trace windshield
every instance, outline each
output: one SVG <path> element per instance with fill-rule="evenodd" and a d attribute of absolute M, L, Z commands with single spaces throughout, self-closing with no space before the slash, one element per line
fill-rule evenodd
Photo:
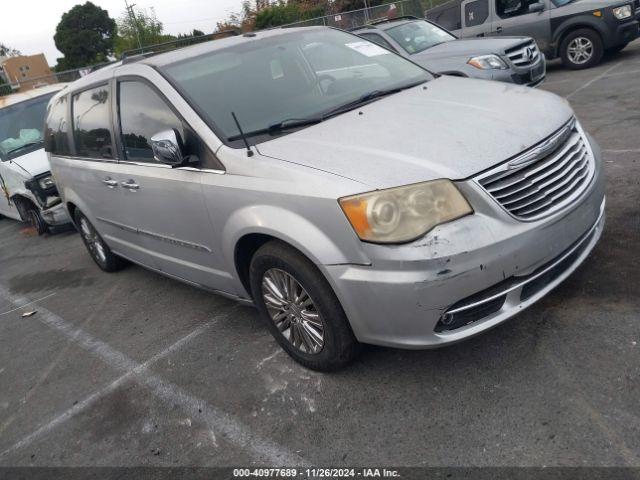
<path fill-rule="evenodd" d="M 55 92 L 0 109 L 0 160 L 5 161 L 42 148 L 43 142 L 43 130 L 47 104 Z"/>
<path fill-rule="evenodd" d="M 240 146 L 237 127 L 232 116 L 234 111 L 244 132 L 260 131 L 279 123 L 318 117 L 350 104 L 356 109 L 358 99 L 372 98 L 369 93 L 401 88 L 434 78 L 427 71 L 375 44 L 351 34 L 331 29 L 310 29 L 303 32 L 297 31 L 241 44 L 168 65 L 160 69 L 201 114 L 222 140 L 233 146 Z M 264 138 L 251 138 L 254 143 L 266 140 L 271 136 L 289 133 L 290 128 L 267 133 Z M 300 128 L 309 124 L 298 122 Z"/>
<path fill-rule="evenodd" d="M 418 53 L 439 44 L 457 39 L 448 32 L 437 26 L 425 21 L 415 21 L 390 28 L 385 32 L 390 36 L 405 50 L 410 54 Z"/>

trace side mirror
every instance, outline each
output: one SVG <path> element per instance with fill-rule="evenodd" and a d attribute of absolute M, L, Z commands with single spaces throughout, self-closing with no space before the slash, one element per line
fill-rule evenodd
<path fill-rule="evenodd" d="M 179 133 L 174 129 L 169 129 L 157 133 L 151 137 L 151 145 L 155 160 L 161 163 L 177 166 L 181 165 L 185 162 L 185 158 L 183 154 L 183 143 Z"/>
<path fill-rule="evenodd" d="M 532 13 L 539 12 L 537 13 L 542 12 L 546 9 L 544 3 L 540 2 L 536 2 L 529 5 L 529 12 Z"/>

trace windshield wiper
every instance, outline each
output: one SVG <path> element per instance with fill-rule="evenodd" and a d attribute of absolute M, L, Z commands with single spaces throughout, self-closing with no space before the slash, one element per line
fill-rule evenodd
<path fill-rule="evenodd" d="M 35 145 L 39 145 L 43 143 L 43 141 L 40 141 L 36 142 L 30 142 L 23 145 L 7 151 L 7 155 L 21 150 L 27 148 L 31 147 Z"/>
<path fill-rule="evenodd" d="M 265 128 L 255 130 L 243 133 L 245 137 L 251 137 L 260 135 L 273 134 L 288 130 L 319 123 L 326 119 L 353 109 L 379 98 L 390 95 L 409 88 L 425 83 L 428 80 L 424 80 L 410 84 L 384 90 L 374 90 L 362 95 L 357 99 L 342 105 L 318 115 L 305 118 L 291 118 L 274 123 Z M 242 135 L 238 134 L 227 138 L 228 142 L 242 139 Z"/>
<path fill-rule="evenodd" d="M 283 120 L 273 124 L 265 128 L 255 130 L 244 133 L 245 137 L 249 137 L 266 134 L 271 134 L 281 132 L 286 130 L 319 123 L 324 119 L 321 117 L 310 117 L 306 118 L 296 118 Z M 241 134 L 228 137 L 228 141 L 234 141 L 242 138 Z"/>
<path fill-rule="evenodd" d="M 322 116 L 323 120 L 328 118 L 354 109 L 362 105 L 369 103 L 374 100 L 411 88 L 426 82 L 428 80 L 421 80 L 423 81 L 416 82 L 406 85 L 389 89 L 374 90 L 362 95 L 356 100 L 337 107 L 326 112 Z"/>

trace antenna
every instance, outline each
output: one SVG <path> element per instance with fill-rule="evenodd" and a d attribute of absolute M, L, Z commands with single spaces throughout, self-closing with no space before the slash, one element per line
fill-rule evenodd
<path fill-rule="evenodd" d="M 251 149 L 246 137 L 234 112 L 230 112 L 234 120 L 242 139 L 246 147 L 247 151 L 247 155 L 248 157 L 252 157 L 253 156 L 253 152 Z"/>

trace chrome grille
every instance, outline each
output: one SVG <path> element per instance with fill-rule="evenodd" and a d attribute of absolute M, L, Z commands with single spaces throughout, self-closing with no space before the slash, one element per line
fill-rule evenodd
<path fill-rule="evenodd" d="M 533 220 L 561 209 L 572 203 L 587 187 L 595 171 L 594 160 L 588 150 L 585 139 L 577 128 L 574 119 L 549 139 L 511 161 L 481 175 L 477 181 L 500 205 L 517 218 L 523 220 Z"/>
<path fill-rule="evenodd" d="M 534 40 L 530 40 L 515 47 L 507 49 L 505 52 L 506 55 L 512 63 L 514 65 L 518 67 L 526 67 L 535 64 L 540 59 L 540 53 L 536 43 Z"/>

